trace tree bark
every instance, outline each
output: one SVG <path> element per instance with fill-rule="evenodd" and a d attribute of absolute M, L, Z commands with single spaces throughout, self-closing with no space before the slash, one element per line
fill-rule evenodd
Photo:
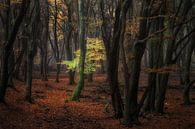
<path fill-rule="evenodd" d="M 191 42 L 188 47 L 186 58 L 186 62 L 184 68 L 184 87 L 183 98 L 183 102 L 185 105 L 189 105 L 190 103 L 190 86 L 193 85 L 189 83 L 191 83 L 190 80 L 190 73 L 191 65 L 192 55 L 195 48 L 194 38 L 193 40 L 192 38 Z M 194 35 L 195 37 L 195 34 Z"/>
<path fill-rule="evenodd" d="M 81 92 L 84 86 L 84 70 L 86 51 L 85 30 L 85 23 L 84 6 L 84 0 L 80 0 L 78 1 L 79 9 L 79 35 L 80 51 L 79 68 L 78 79 L 78 83 L 76 88 L 75 89 L 71 98 L 71 101 L 79 101 Z"/>
<path fill-rule="evenodd" d="M 30 3 L 30 0 L 22 0 L 21 8 L 18 16 L 14 24 L 13 28 L 4 48 L 3 57 L 2 67 L 3 69 L 1 77 L 3 78 L 1 78 L 0 89 L 0 102 L 4 102 L 4 98 L 6 93 L 7 85 L 9 77 L 8 75 L 8 71 L 9 57 L 12 51 L 15 39 L 16 39 L 17 33 L 19 30 L 19 29 L 24 17 L 25 17 L 26 13 Z"/>

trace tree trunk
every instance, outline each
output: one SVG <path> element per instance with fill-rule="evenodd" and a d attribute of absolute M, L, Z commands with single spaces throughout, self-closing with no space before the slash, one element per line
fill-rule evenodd
<path fill-rule="evenodd" d="M 71 39 L 73 37 L 73 33 L 72 18 L 72 9 L 71 11 L 72 2 L 68 3 L 66 1 L 66 3 L 68 10 L 68 31 L 67 40 L 65 44 L 65 50 L 68 62 L 69 61 L 71 61 L 73 59 L 71 45 L 72 44 Z M 75 84 L 74 75 L 75 77 L 75 71 L 71 70 L 69 70 L 69 84 L 71 85 Z M 73 48 L 73 45 L 72 46 Z"/>
<path fill-rule="evenodd" d="M 55 82 L 59 82 L 59 78 L 61 69 L 61 65 L 59 64 L 58 64 L 55 66 L 57 67 L 56 78 Z M 58 63 L 59 63 L 59 62 L 58 61 Z"/>
<path fill-rule="evenodd" d="M 145 50 L 145 43 L 141 43 L 143 44 L 136 44 L 134 50 L 134 59 L 132 63 L 133 64 L 132 69 L 132 70 L 130 78 L 130 85 L 127 90 L 126 98 L 125 103 L 125 123 L 126 125 L 130 125 L 138 122 L 138 104 L 137 100 L 138 94 L 138 87 L 140 74 L 141 66 L 141 60 Z"/>
<path fill-rule="evenodd" d="M 189 105 L 190 103 L 190 73 L 191 65 L 192 55 L 195 48 L 195 46 L 194 39 L 192 39 L 190 44 L 189 44 L 187 52 L 186 61 L 184 68 L 184 85 L 185 83 L 184 87 L 183 98 L 183 102 L 185 105 Z M 195 34 L 194 35 L 195 37 Z"/>
<path fill-rule="evenodd" d="M 165 73 L 167 74 L 163 74 L 159 75 L 159 80 L 160 78 L 159 83 L 160 81 L 157 94 L 156 107 L 155 107 L 157 112 L 163 114 L 164 112 L 164 105 L 166 92 L 168 84 L 169 74 L 170 73 Z"/>
<path fill-rule="evenodd" d="M 124 117 L 125 123 L 127 126 L 131 126 L 133 124 L 137 124 L 139 123 L 138 116 L 138 87 L 140 75 L 141 67 L 141 62 L 146 46 L 146 40 L 142 41 L 144 39 L 148 36 L 149 31 L 149 27 L 147 25 L 148 19 L 146 18 L 140 21 L 140 23 L 138 37 L 134 44 L 133 50 L 133 54 L 132 65 L 130 68 L 132 70 L 131 73 L 129 83 L 130 81 L 129 86 L 125 86 L 128 88 L 126 89 L 125 104 Z M 150 9 L 147 7 L 149 6 L 151 1 L 150 0 L 142 3 L 141 17 L 148 17 L 149 15 Z"/>
<path fill-rule="evenodd" d="M 88 82 L 93 82 L 93 73 L 88 73 L 87 76 Z"/>
<path fill-rule="evenodd" d="M 75 76 L 75 71 L 70 70 L 69 73 L 69 84 L 71 85 L 75 84 L 75 78 L 74 80 Z"/>
<path fill-rule="evenodd" d="M 28 45 L 27 52 L 27 74 L 26 87 L 25 96 L 25 100 L 29 102 L 32 102 L 31 96 L 32 84 L 32 74 L 33 60 L 33 51 L 29 49 L 29 47 Z"/>
<path fill-rule="evenodd" d="M 7 56 L 8 58 L 6 50 L 3 50 L 2 57 L 2 62 L 3 60 L 2 65 L 2 70 L 3 68 L 2 73 L 1 78 L 2 76 L 1 80 L 0 91 L 0 102 L 5 102 L 4 99 L 7 87 L 8 77 L 9 79 L 8 74 L 8 61 Z"/>
<path fill-rule="evenodd" d="M 30 0 L 23 0 L 22 3 L 21 8 L 19 14 L 19 15 L 16 20 L 14 24 L 13 28 L 9 37 L 10 38 L 5 40 L 7 40 L 6 44 L 4 48 L 4 51 L 2 56 L 3 60 L 2 64 L 3 68 L 2 66 L 3 69 L 1 77 L 2 77 L 0 85 L 0 102 L 4 102 L 4 99 L 7 87 L 8 80 L 9 78 L 8 71 L 9 57 L 12 51 L 15 40 L 21 24 L 29 6 Z"/>
<path fill-rule="evenodd" d="M 86 51 L 85 34 L 85 23 L 84 6 L 84 0 L 80 0 L 78 1 L 79 9 L 79 35 L 80 51 L 79 68 L 78 78 L 78 82 L 77 86 L 74 91 L 71 99 L 73 101 L 79 101 L 81 92 L 84 86 L 84 70 Z"/>
<path fill-rule="evenodd" d="M 31 7 L 35 8 L 31 10 L 33 11 L 28 14 L 31 14 L 32 12 L 32 16 L 30 15 L 26 18 L 27 24 L 30 24 L 32 25 L 28 27 L 26 31 L 28 39 L 27 46 L 27 64 L 27 76 L 26 85 L 25 96 L 25 100 L 31 103 L 32 101 L 32 78 L 33 72 L 34 58 L 37 51 L 37 45 L 39 40 L 38 39 L 40 38 L 41 32 L 42 31 L 40 26 L 40 5 L 39 0 L 35 0 L 37 1 L 33 1 L 33 6 Z M 28 20 L 32 18 L 33 20 Z M 30 21 L 30 23 L 28 22 Z"/>
<path fill-rule="evenodd" d="M 53 27 L 54 31 L 54 40 L 55 48 L 53 47 L 52 46 L 53 50 L 54 54 L 55 52 L 56 67 L 57 72 L 56 73 L 56 78 L 55 82 L 59 82 L 59 76 L 61 67 L 60 60 L 60 54 L 58 44 L 58 39 L 57 26 L 58 22 L 57 24 L 58 20 L 58 13 L 57 0 L 55 0 L 55 7 L 54 22 L 54 27 L 53 25 L 54 29 Z"/>

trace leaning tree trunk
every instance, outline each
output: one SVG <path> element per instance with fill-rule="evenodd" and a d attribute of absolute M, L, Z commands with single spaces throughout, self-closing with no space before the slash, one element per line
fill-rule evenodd
<path fill-rule="evenodd" d="M 85 61 L 86 51 L 85 34 L 85 23 L 84 6 L 84 0 L 80 0 L 78 1 L 79 9 L 79 35 L 80 51 L 79 68 L 78 79 L 78 83 L 76 88 L 75 89 L 71 98 L 72 101 L 79 101 L 81 92 L 84 86 L 84 69 Z"/>
<path fill-rule="evenodd" d="M 9 79 L 8 72 L 9 57 L 12 51 L 15 40 L 21 24 L 29 6 L 30 2 L 30 0 L 23 0 L 22 3 L 21 8 L 19 14 L 19 15 L 16 20 L 14 24 L 13 28 L 9 37 L 9 39 L 7 39 L 7 42 L 4 48 L 4 51 L 2 56 L 3 58 L 2 67 L 3 69 L 1 77 L 2 77 L 0 85 L 0 102 L 4 102 L 4 99 L 7 87 L 8 79 Z"/>

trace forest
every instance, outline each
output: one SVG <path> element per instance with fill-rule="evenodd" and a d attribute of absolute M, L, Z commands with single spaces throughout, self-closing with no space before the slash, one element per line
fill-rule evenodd
<path fill-rule="evenodd" d="M 0 129 L 159 129 L 195 129 L 195 0 L 0 0 L 0 115 Z"/>

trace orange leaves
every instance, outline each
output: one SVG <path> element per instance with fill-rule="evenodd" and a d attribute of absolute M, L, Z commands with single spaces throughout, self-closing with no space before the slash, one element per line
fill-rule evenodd
<path fill-rule="evenodd" d="M 138 17 L 134 17 L 134 18 L 126 23 L 126 34 L 128 34 L 134 37 L 135 37 L 138 32 L 139 28 L 139 18 Z"/>
<path fill-rule="evenodd" d="M 63 33 L 59 31 L 63 31 L 61 29 L 64 23 L 68 21 L 67 11 L 67 7 L 63 0 L 58 0 L 56 1 L 57 3 L 57 9 L 56 11 L 55 5 L 55 0 L 49 0 L 50 6 L 50 15 L 51 13 L 50 18 L 49 27 L 51 31 L 53 29 L 54 21 L 55 17 L 57 20 L 58 26 L 58 28 L 61 28 L 57 30 L 60 32 L 58 32 L 59 34 Z M 57 11 L 57 17 L 55 16 L 55 12 Z M 60 37 L 59 37 L 60 39 L 62 38 Z"/>
<path fill-rule="evenodd" d="M 171 65 L 159 68 L 146 68 L 144 71 L 148 73 L 152 73 L 165 74 L 173 72 L 178 70 L 180 68 L 175 64 L 173 64 Z"/>
<path fill-rule="evenodd" d="M 21 4 L 22 2 L 22 0 L 11 0 L 11 2 L 10 0 L 11 4 Z"/>

